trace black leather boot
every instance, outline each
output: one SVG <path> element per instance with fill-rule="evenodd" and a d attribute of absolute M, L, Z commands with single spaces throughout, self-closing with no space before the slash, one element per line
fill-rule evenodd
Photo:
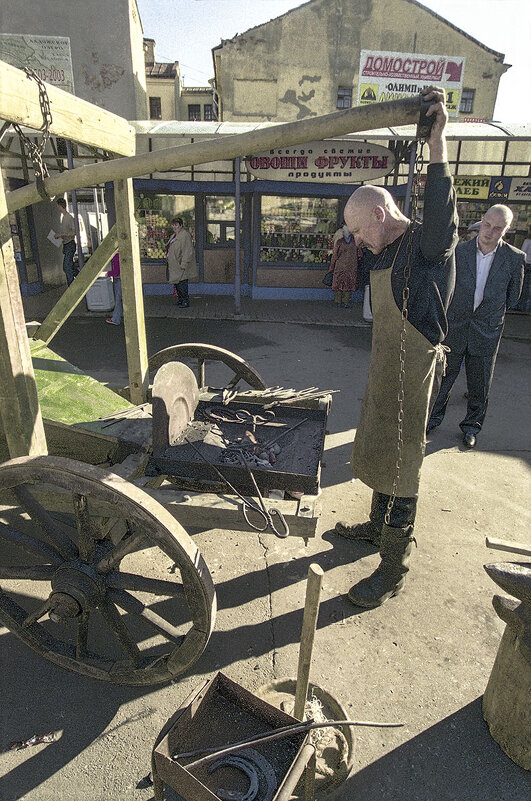
<path fill-rule="evenodd" d="M 338 522 L 335 527 L 336 533 L 348 540 L 369 542 L 377 546 L 380 546 L 380 536 L 385 514 L 387 510 L 387 502 L 389 497 L 373 491 L 369 520 L 363 523 L 351 525 L 342 522 Z"/>
<path fill-rule="evenodd" d="M 367 608 L 373 608 L 380 605 L 390 598 L 396 595 L 403 589 L 405 582 L 405 576 L 409 569 L 409 561 L 413 540 L 413 525 L 402 528 L 393 528 L 384 524 L 382 527 L 380 543 L 380 552 L 381 562 L 372 575 L 353 586 L 348 593 L 349 600 L 356 605 Z"/>

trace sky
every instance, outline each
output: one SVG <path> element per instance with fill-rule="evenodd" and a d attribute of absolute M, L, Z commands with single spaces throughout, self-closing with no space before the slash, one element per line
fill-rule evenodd
<path fill-rule="evenodd" d="M 179 61 L 184 86 L 207 86 L 209 78 L 214 77 L 211 49 L 223 39 L 229 39 L 303 4 L 300 0 L 137 0 L 144 36 L 155 40 L 155 56 L 158 61 Z M 424 0 L 422 4 L 492 49 L 505 54 L 504 62 L 513 66 L 501 77 L 494 119 L 504 122 L 531 122 L 531 113 L 529 108 L 531 69 L 531 3 L 527 0 Z M 457 53 L 440 55 L 461 55 Z"/>

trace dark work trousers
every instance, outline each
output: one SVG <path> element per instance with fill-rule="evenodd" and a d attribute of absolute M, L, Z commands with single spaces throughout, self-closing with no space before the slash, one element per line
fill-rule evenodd
<path fill-rule="evenodd" d="M 416 513 L 417 501 L 417 497 L 396 497 L 390 512 L 389 526 L 395 528 L 403 528 L 414 524 Z M 380 526 L 384 523 L 390 496 L 385 494 L 374 491 L 372 498 L 370 520 L 378 526 Z"/>
<path fill-rule="evenodd" d="M 489 395 L 497 352 L 497 346 L 495 351 L 485 355 L 472 355 L 466 350 L 457 352 L 451 351 L 447 357 L 446 375 L 443 377 L 439 393 L 430 416 L 430 424 L 439 425 L 443 420 L 452 388 L 464 361 L 467 382 L 468 400 L 466 416 L 460 424 L 463 433 L 476 433 L 480 431 L 487 411 Z"/>
<path fill-rule="evenodd" d="M 65 274 L 67 282 L 67 286 L 71 284 L 78 272 L 75 267 L 73 261 L 76 250 L 76 241 L 72 241 L 67 243 L 63 244 L 63 270 Z"/>
<path fill-rule="evenodd" d="M 177 292 L 177 303 L 180 305 L 189 305 L 188 279 L 184 279 L 174 285 Z"/>

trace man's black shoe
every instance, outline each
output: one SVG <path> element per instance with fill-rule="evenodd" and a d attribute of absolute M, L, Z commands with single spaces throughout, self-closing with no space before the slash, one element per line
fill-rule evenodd
<path fill-rule="evenodd" d="M 464 446 L 468 449 L 471 449 L 475 447 L 476 443 L 476 437 L 473 433 L 469 432 L 465 432 L 463 438 L 463 442 Z"/>

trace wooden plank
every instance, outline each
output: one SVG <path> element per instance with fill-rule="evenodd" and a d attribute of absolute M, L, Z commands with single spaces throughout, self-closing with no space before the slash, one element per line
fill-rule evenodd
<path fill-rule="evenodd" d="M 162 504 L 185 529 L 208 530 L 213 529 L 254 532 L 245 520 L 241 510 L 242 503 L 236 496 L 189 492 L 164 488 L 158 489 L 150 488 L 141 480 L 135 482 L 135 486 L 140 486 L 149 496 Z M 312 506 L 313 517 L 301 517 L 298 513 L 298 505 L 296 501 L 266 499 L 267 508 L 281 511 L 289 527 L 291 535 L 306 538 L 315 537 L 320 506 L 316 497 Z M 72 494 L 66 491 L 62 492 L 55 489 L 49 491 L 43 485 L 32 487 L 32 495 L 49 511 L 72 513 Z M 94 516 L 120 518 L 121 514 L 116 505 L 89 499 L 89 511 Z M 10 499 L 9 491 L 5 489 L 2 493 L 2 502 L 6 502 Z M 263 535 L 274 537 L 271 532 Z M 108 469 L 113 473 L 113 466 Z"/>
<path fill-rule="evenodd" d="M 230 160 L 244 155 L 311 141 L 320 141 L 327 138 L 384 127 L 418 123 L 420 111 L 420 98 L 415 97 L 347 109 L 329 114 L 234 135 L 217 137 L 171 148 L 162 149 L 140 155 L 87 165 L 49 177 L 44 182 L 48 195 L 57 195 L 76 188 L 137 176 L 222 160 Z M 11 191 L 7 196 L 8 210 L 15 210 L 39 201 L 40 197 L 34 184 Z"/>
<path fill-rule="evenodd" d="M 147 400 L 147 393 L 149 376 L 148 371 L 147 341 L 146 336 L 139 243 L 137 231 L 137 225 L 134 214 L 133 183 L 131 178 L 115 181 L 116 228 L 119 245 L 123 305 L 130 399 L 133 404 L 139 404 Z"/>
<path fill-rule="evenodd" d="M 38 329 L 33 334 L 33 339 L 39 340 L 45 344 L 49 343 L 96 280 L 106 265 L 117 251 L 117 235 L 116 226 L 113 226 L 93 254 L 84 265 L 82 269 L 65 291 Z"/>
<path fill-rule="evenodd" d="M 49 84 L 45 84 L 49 100 L 52 117 L 50 132 L 55 135 L 124 156 L 134 156 L 136 146 L 134 129 L 125 119 L 63 90 Z M 43 122 L 39 98 L 39 88 L 36 81 L 28 78 L 25 72 L 0 60 L 0 118 L 20 125 L 39 130 Z"/>
<path fill-rule="evenodd" d="M 0 170 L 0 228 L 1 250 L 0 277 L 0 380 L 2 388 L 0 395 L 0 415 L 9 451 L 10 457 L 46 455 L 47 447 L 25 324 L 24 313 L 5 197 L 3 178 Z"/>

